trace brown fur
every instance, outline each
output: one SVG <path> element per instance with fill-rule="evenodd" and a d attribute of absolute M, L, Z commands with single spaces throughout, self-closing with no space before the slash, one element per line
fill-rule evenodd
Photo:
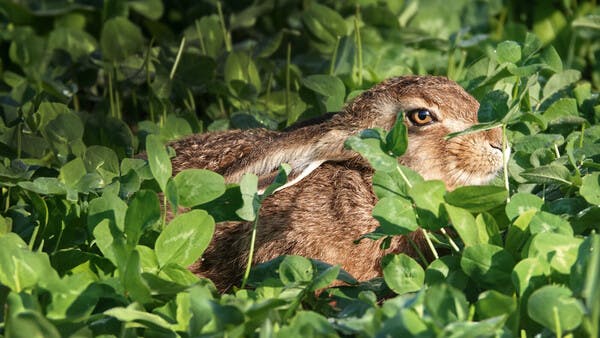
<path fill-rule="evenodd" d="M 361 94 L 340 113 L 320 123 L 304 125 L 281 132 L 260 129 L 243 131 L 237 130 L 197 135 L 172 143 L 177 155 L 172 161 L 175 173 L 187 168 L 206 168 L 220 173 L 230 182 L 237 182 L 245 172 L 252 172 L 263 177 L 270 177 L 281 162 L 290 163 L 293 169 L 291 177 L 297 177 L 311 163 L 321 164 L 303 179 L 266 199 L 261 207 L 254 263 L 262 262 L 284 254 L 295 254 L 337 264 L 359 280 L 366 280 L 381 275 L 380 260 L 383 255 L 390 252 L 414 253 L 405 237 L 395 237 L 389 250 L 381 250 L 379 241 L 364 240 L 357 244 L 352 243 L 361 236 L 374 230 L 380 224 L 370 215 L 377 200 L 372 189 L 372 168 L 357 154 L 343 147 L 345 139 L 367 128 L 378 127 L 389 129 L 394 123 L 398 112 L 426 108 L 436 116 L 439 121 L 425 126 L 414 126 L 409 120 L 405 121 L 409 131 L 409 148 L 399 161 L 417 171 L 427 179 L 442 179 L 450 189 L 463 184 L 481 184 L 490 180 L 502 166 L 501 132 L 497 129 L 444 140 L 444 136 L 451 132 L 461 131 L 477 122 L 478 102 L 455 83 L 443 77 L 421 76 L 407 76 L 389 79 Z M 225 222 L 218 225 L 212 242 L 201 260 L 191 267 L 192 272 L 212 279 L 220 290 L 225 290 L 239 282 L 247 260 L 251 224 L 242 222 Z M 412 236 L 416 243 L 424 248 L 419 231 Z"/>

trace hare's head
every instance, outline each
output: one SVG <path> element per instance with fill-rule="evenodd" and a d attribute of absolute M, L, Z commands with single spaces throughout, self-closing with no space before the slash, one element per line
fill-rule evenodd
<path fill-rule="evenodd" d="M 352 121 L 357 129 L 374 127 L 391 128 L 400 112 L 404 112 L 405 120 L 409 135 L 409 145 L 407 151 L 400 159 L 401 163 L 417 171 L 427 179 L 441 179 L 451 188 L 465 184 L 482 184 L 491 180 L 503 166 L 502 153 L 502 134 L 499 128 L 446 139 L 449 133 L 462 131 L 478 122 L 477 117 L 479 103 L 460 86 L 444 77 L 422 76 L 408 76 L 394 78 L 384 81 L 358 97 L 346 107 L 344 114 L 346 122 L 339 121 L 340 125 Z"/>
<path fill-rule="evenodd" d="M 297 183 L 324 163 L 330 161 L 338 162 L 354 159 L 359 155 L 344 148 L 345 139 L 367 128 L 379 127 L 390 130 L 399 115 L 403 111 L 409 134 L 409 148 L 399 161 L 417 171 L 427 179 L 442 179 L 450 189 L 462 184 L 481 184 L 490 180 L 502 167 L 502 144 L 501 131 L 497 129 L 460 136 L 446 140 L 446 134 L 461 131 L 477 123 L 478 102 L 458 85 L 444 77 L 424 76 L 404 76 L 387 80 L 362 93 L 346 106 L 343 111 L 326 119 L 319 119 L 299 124 L 283 132 L 273 132 L 264 130 L 234 131 L 196 136 L 172 144 L 179 155 L 174 161 L 175 169 L 190 167 L 210 168 L 224 175 L 229 182 L 237 182 L 245 172 L 251 172 L 260 176 L 261 188 L 267 185 L 275 177 L 279 163 L 288 163 L 293 167 L 286 187 Z"/>

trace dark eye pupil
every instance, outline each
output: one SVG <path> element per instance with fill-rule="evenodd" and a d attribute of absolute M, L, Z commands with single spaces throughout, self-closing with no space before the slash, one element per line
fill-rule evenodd
<path fill-rule="evenodd" d="M 429 111 L 425 110 L 420 110 L 417 114 L 417 116 L 419 120 L 423 120 L 427 119 L 429 115 Z"/>

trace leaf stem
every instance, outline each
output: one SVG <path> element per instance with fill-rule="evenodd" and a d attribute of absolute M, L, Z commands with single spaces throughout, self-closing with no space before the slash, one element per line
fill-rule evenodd
<path fill-rule="evenodd" d="M 181 57 L 185 44 L 186 40 L 184 35 L 181 40 L 180 44 L 175 61 L 171 70 L 169 78 L 171 79 L 169 80 L 173 80 L 174 76 L 181 58 Z"/>
<path fill-rule="evenodd" d="M 248 279 L 252 264 L 255 244 L 256 238 L 257 229 L 259 218 L 259 214 L 257 213 L 254 221 L 253 224 L 250 243 L 249 254 L 248 259 L 241 286 L 242 289 L 244 289 L 246 285 Z"/>
<path fill-rule="evenodd" d="M 432 242 L 427 231 L 426 231 L 422 228 L 420 228 L 424 235 L 426 241 L 429 247 L 429 248 L 434 256 L 435 260 L 439 258 L 439 255 Z"/>
<path fill-rule="evenodd" d="M 336 37 L 336 42 L 332 56 L 331 62 L 330 64 L 329 75 L 333 76 L 335 71 L 335 67 L 338 51 L 341 39 L 339 35 L 337 36 Z"/>
<path fill-rule="evenodd" d="M 357 4 L 356 9 L 356 15 L 354 20 L 355 32 L 355 36 L 357 48 L 357 60 L 358 66 L 357 64 L 358 70 L 358 86 L 362 88 L 363 81 L 363 77 L 362 73 L 363 71 L 362 46 L 359 23 L 358 22 L 360 14 L 360 8 Z"/>
<path fill-rule="evenodd" d="M 117 118 L 116 117 L 115 104 L 114 100 L 113 85 L 112 72 L 112 68 L 107 72 L 108 74 L 108 83 L 109 101 L 111 117 Z"/>
<path fill-rule="evenodd" d="M 198 36 L 200 47 L 202 55 L 206 55 L 207 54 L 205 45 L 204 38 L 202 32 L 200 28 L 199 20 L 196 20 L 195 22 L 195 26 L 196 32 Z"/>
<path fill-rule="evenodd" d="M 23 126 L 23 122 L 20 122 L 17 125 L 17 159 L 21 159 L 22 153 L 22 140 Z M 21 120 L 22 121 L 22 117 Z"/>
<path fill-rule="evenodd" d="M 228 118 L 229 117 L 228 114 L 227 109 L 226 111 L 225 106 L 223 100 L 221 96 L 218 96 L 217 99 L 219 106 L 219 108 L 222 114 Z"/>
<path fill-rule="evenodd" d="M 3 194 L 5 190 L 6 189 L 6 195 L 5 206 L 4 213 L 5 213 L 9 210 L 10 206 L 10 195 L 11 187 L 6 187 L 6 188 L 2 188 Z"/>
<path fill-rule="evenodd" d="M 164 229 L 166 225 L 166 218 L 168 210 L 168 206 L 167 203 L 168 203 L 167 199 L 166 192 L 163 192 L 163 202 L 164 210 L 162 218 L 162 223 L 161 229 Z"/>
<path fill-rule="evenodd" d="M 440 231 L 445 235 L 449 242 L 449 243 L 453 249 L 457 252 L 460 252 L 460 248 L 458 246 L 447 232 L 444 228 L 441 228 Z"/>
<path fill-rule="evenodd" d="M 32 235 L 28 244 L 29 249 L 32 251 L 39 232 L 39 229 L 41 225 L 39 223 L 34 227 Z"/>
<path fill-rule="evenodd" d="M 226 28 L 224 17 L 222 10 L 222 8 L 221 1 L 217 1 L 217 9 L 220 23 L 226 50 L 228 53 L 232 51 L 232 47 L 230 38 L 229 33 Z"/>
<path fill-rule="evenodd" d="M 120 107 L 120 95 L 118 91 L 116 89 L 114 94 L 115 100 L 115 105 L 117 117 L 120 120 L 122 120 L 122 113 Z M 116 76 L 115 77 L 116 79 Z"/>
<path fill-rule="evenodd" d="M 291 43 L 288 43 L 287 48 L 286 58 L 285 75 L 286 73 L 285 80 L 285 108 L 287 120 L 288 127 L 293 122 L 290 113 L 290 82 L 291 54 Z"/>
<path fill-rule="evenodd" d="M 473 321 L 475 313 L 475 305 L 473 304 L 472 303 L 469 307 L 469 312 L 467 321 Z"/>
<path fill-rule="evenodd" d="M 408 186 L 410 188 L 414 187 L 412 185 L 404 173 L 399 166 L 396 166 L 397 170 L 401 176 L 402 178 Z"/>
<path fill-rule="evenodd" d="M 406 237 L 413 248 L 417 254 L 424 265 L 425 266 L 427 266 L 429 263 L 423 253 L 418 246 L 410 236 L 406 236 Z"/>
<path fill-rule="evenodd" d="M 563 337 L 562 332 L 560 324 L 560 320 L 557 307 L 555 306 L 553 306 L 553 312 L 555 324 L 555 332 L 557 337 Z"/>

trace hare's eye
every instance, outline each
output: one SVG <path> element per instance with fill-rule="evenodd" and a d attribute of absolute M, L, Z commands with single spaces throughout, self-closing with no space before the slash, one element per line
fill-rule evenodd
<path fill-rule="evenodd" d="M 417 126 L 421 126 L 429 124 L 433 122 L 434 121 L 434 117 L 432 116 L 431 112 L 425 109 L 418 109 L 410 111 L 407 114 L 408 119 L 415 125 Z"/>

